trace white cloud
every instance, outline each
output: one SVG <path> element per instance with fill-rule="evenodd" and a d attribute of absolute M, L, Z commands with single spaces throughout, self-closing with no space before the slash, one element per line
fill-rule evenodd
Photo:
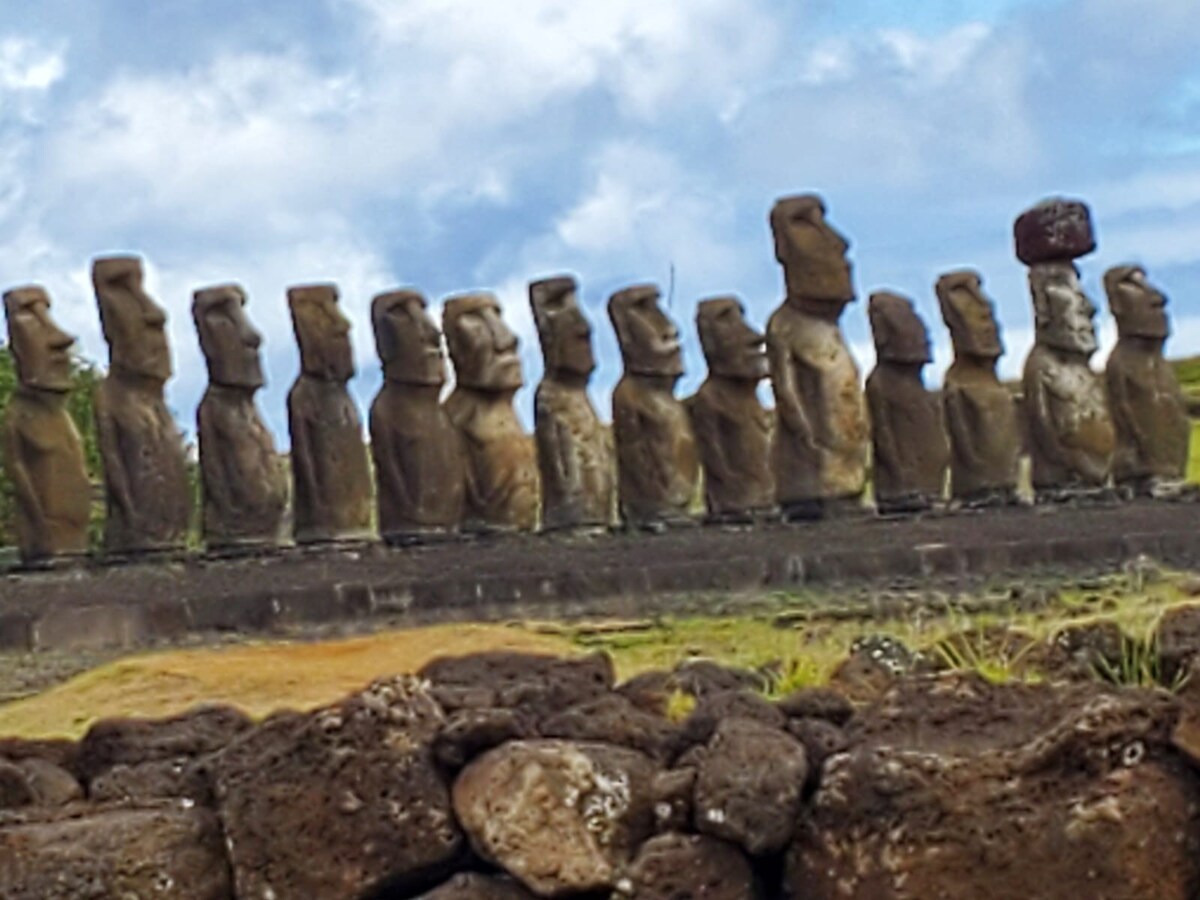
<path fill-rule="evenodd" d="M 66 73 L 66 65 L 63 50 L 49 48 L 26 38 L 9 36 L 0 40 L 0 92 L 44 92 L 64 77 Z"/>

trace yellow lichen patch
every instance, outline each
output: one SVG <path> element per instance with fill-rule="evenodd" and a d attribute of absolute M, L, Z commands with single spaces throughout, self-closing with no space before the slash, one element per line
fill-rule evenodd
<path fill-rule="evenodd" d="M 79 736 L 97 719 L 118 716 L 166 717 L 202 703 L 230 703 L 258 717 L 280 709 L 308 709 L 337 700 L 379 677 L 414 672 L 434 657 L 490 650 L 507 650 L 563 654 L 572 652 L 572 645 L 562 638 L 533 634 L 524 629 L 500 626 L 448 625 L 385 633 L 367 637 L 317 643 L 259 643 L 210 649 L 167 652 L 130 657 L 83 674 L 41 694 L 0 706 L 0 734 L 24 737 Z"/>

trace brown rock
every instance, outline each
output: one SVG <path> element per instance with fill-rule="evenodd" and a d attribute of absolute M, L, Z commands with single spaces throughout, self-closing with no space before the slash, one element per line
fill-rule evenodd
<path fill-rule="evenodd" d="M 533 896 L 519 884 L 507 878 L 487 876 L 476 873 L 459 873 L 433 890 L 421 895 L 417 900 L 532 900 Z"/>
<path fill-rule="evenodd" d="M 1083 202 L 1064 198 L 1050 198 L 1029 209 L 1018 217 L 1013 227 L 1017 258 L 1029 267 L 1046 262 L 1069 262 L 1094 251 L 1096 247 L 1089 208 Z"/>
<path fill-rule="evenodd" d="M 203 806 L 210 807 L 214 806 L 211 788 L 207 775 L 204 758 L 179 757 L 175 759 L 159 760 L 130 765 L 119 764 L 107 769 L 91 781 L 88 788 L 89 797 L 93 802 L 144 801 L 174 798 L 186 799 Z"/>
<path fill-rule="evenodd" d="M 721 664 L 709 659 L 688 659 L 679 663 L 671 675 L 672 687 L 699 698 L 712 694 L 734 691 L 764 691 L 767 687 L 766 679 L 759 673 L 749 669 Z"/>
<path fill-rule="evenodd" d="M 602 744 L 555 741 L 511 742 L 479 758 L 464 770 L 453 787 L 454 809 L 476 852 L 504 869 L 542 897 L 612 888 L 638 846 L 652 833 L 653 821 L 651 784 L 656 766 L 639 752 Z"/>
<path fill-rule="evenodd" d="M 752 855 L 773 853 L 786 847 L 794 833 L 809 768 L 803 745 L 783 731 L 753 720 L 732 718 L 722 721 L 711 741 L 700 767 L 695 788 L 695 826 L 697 830 L 736 843 Z"/>
<path fill-rule="evenodd" d="M 458 770 L 475 757 L 509 740 L 536 737 L 536 730 L 529 716 L 518 710 L 503 708 L 469 709 L 453 711 L 435 739 L 434 752 L 439 763 L 450 770 Z"/>
<path fill-rule="evenodd" d="M 956 359 L 944 376 L 942 393 L 944 416 L 951 449 L 951 496 L 967 504 L 1008 503 L 1015 501 L 1022 437 L 1015 399 L 996 374 L 996 363 L 1004 351 L 992 301 L 983 292 L 979 274 L 968 269 L 942 275 L 935 286 L 943 317 L 951 336 Z"/>
<path fill-rule="evenodd" d="M 219 824 L 211 811 L 163 805 L 145 809 L 76 807 L 0 817 L 0 895 L 9 900 L 80 900 L 84 898 L 154 897 L 163 900 L 230 900 L 232 895 Z"/>
<path fill-rule="evenodd" d="M 1160 658 L 1163 678 L 1169 683 L 1192 666 L 1193 661 L 1200 657 L 1200 603 L 1185 603 L 1173 606 L 1164 611 L 1152 639 Z"/>
<path fill-rule="evenodd" d="M 806 791 L 813 789 L 819 784 L 821 772 L 825 763 L 830 757 L 843 752 L 849 747 L 849 740 L 844 729 L 822 718 L 800 718 L 788 720 L 787 731 L 803 745 L 809 767 L 809 776 L 805 786 Z"/>
<path fill-rule="evenodd" d="M 183 444 L 179 429 L 167 408 L 162 391 L 173 370 L 165 331 L 166 313 L 144 290 L 141 259 L 134 257 L 111 257 L 94 260 L 92 278 L 103 332 L 110 349 L 109 375 L 97 387 L 94 406 L 106 491 L 105 547 L 109 552 L 126 553 L 180 549 L 185 545 L 191 514 L 191 496 L 187 476 Z"/>
<path fill-rule="evenodd" d="M 301 543 L 364 539 L 370 536 L 372 495 L 371 476 L 360 416 L 346 386 L 355 371 L 349 336 L 350 324 L 338 307 L 338 291 L 332 284 L 289 288 L 287 295 L 301 359 L 301 371 L 287 398 L 294 492 L 293 515 L 296 542 Z"/>
<path fill-rule="evenodd" d="M 1102 378 L 1091 369 L 1088 361 L 1098 347 L 1092 320 L 1096 311 L 1079 284 L 1078 273 L 1070 262 L 1038 264 L 1029 274 L 1036 319 L 1036 343 L 1025 364 L 1023 382 L 1025 411 L 1030 436 L 1034 487 L 1041 492 L 1051 494 L 1103 487 L 1108 480 L 1116 438 Z"/>
<path fill-rule="evenodd" d="M 662 716 L 644 711 L 619 694 L 608 694 L 572 707 L 543 721 L 539 730 L 544 737 L 581 741 L 605 742 L 641 751 L 658 762 L 665 764 L 674 756 L 680 741 L 679 729 Z"/>
<path fill-rule="evenodd" d="M 658 305 L 659 290 L 651 285 L 636 285 L 613 294 L 607 307 L 621 348 L 624 373 L 612 396 L 614 438 L 617 456 L 619 501 L 623 520 L 631 526 L 655 528 L 689 520 L 689 509 L 699 479 L 699 462 L 695 440 L 685 405 L 674 396 L 674 387 L 683 372 L 678 330 Z"/>
<path fill-rule="evenodd" d="M 661 771 L 654 778 L 652 785 L 656 831 L 660 833 L 674 831 L 685 831 L 691 827 L 694 810 L 694 788 L 697 775 L 697 768 L 693 766 L 683 766 L 678 768 Z"/>
<path fill-rule="evenodd" d="M 17 809 L 34 805 L 37 801 L 37 796 L 25 771 L 19 765 L 0 759 L 0 810 Z"/>
<path fill-rule="evenodd" d="M 731 845 L 705 836 L 677 834 L 663 834 L 643 844 L 627 875 L 621 882 L 616 896 L 644 900 L 679 900 L 683 898 L 710 900 L 751 900 L 755 896 L 753 872 L 744 855 Z"/>
<path fill-rule="evenodd" d="M 27 782 L 33 792 L 36 805 L 44 807 L 63 806 L 83 798 L 83 791 L 81 785 L 69 771 L 47 759 L 31 758 L 15 763 L 24 774 Z"/>
<path fill-rule="evenodd" d="M 224 285 L 195 291 L 192 311 L 209 371 L 209 385 L 197 411 L 201 477 L 204 496 L 204 532 L 206 544 L 213 549 L 277 544 L 288 490 L 279 468 L 273 441 L 256 407 L 254 396 L 264 383 L 259 355 L 261 337 L 245 317 L 246 294 L 237 285 Z"/>
<path fill-rule="evenodd" d="M 774 482 L 770 466 L 772 417 L 757 398 L 757 385 L 769 374 L 763 336 L 746 323 L 744 305 L 735 297 L 721 297 L 703 301 L 697 306 L 696 322 L 710 374 L 688 405 L 704 471 L 706 505 L 711 518 L 718 520 L 743 519 L 772 509 L 775 504 Z"/>
<path fill-rule="evenodd" d="M 1165 295 L 1146 281 L 1144 269 L 1136 266 L 1118 266 L 1105 273 L 1104 283 L 1111 310 L 1118 325 L 1118 342 L 1106 364 L 1105 377 L 1110 409 L 1116 433 L 1116 447 L 1112 471 L 1117 482 L 1130 485 L 1143 492 L 1152 492 L 1158 482 L 1180 482 L 1186 477 L 1191 431 L 1191 423 L 1182 391 L 1172 368 L 1163 357 L 1163 346 L 1170 333 Z"/>
<path fill-rule="evenodd" d="M 459 852 L 461 840 L 433 754 L 433 742 L 444 721 L 441 710 L 417 680 L 404 677 L 380 682 L 338 704 L 303 715 L 288 715 L 269 721 L 229 746 L 212 761 L 213 782 L 239 897 L 312 898 L 352 900 L 388 889 L 409 890 L 440 875 Z"/>
<path fill-rule="evenodd" d="M 690 745 L 708 743 L 723 720 L 734 718 L 754 720 L 776 729 L 784 729 L 787 719 L 780 709 L 760 695 L 744 690 L 731 690 L 701 695 L 695 707 L 684 722 L 682 728 L 682 737 L 685 744 Z"/>
<path fill-rule="evenodd" d="M 545 376 L 535 395 L 535 426 L 542 494 L 542 528 L 551 529 L 609 525 L 614 507 L 615 465 L 607 434 L 587 394 L 587 385 L 596 366 L 591 343 L 591 328 L 576 300 L 577 283 L 571 277 L 556 277 L 531 283 L 528 290 L 545 362 Z"/>
<path fill-rule="evenodd" d="M 447 343 L 456 374 L 455 390 L 445 403 L 446 414 L 462 436 L 467 471 L 466 526 L 471 530 L 531 530 L 537 526 L 539 499 L 538 472 L 534 445 L 520 424 L 513 406 L 513 396 L 523 383 L 517 337 L 503 321 L 498 301 L 492 294 L 478 293 L 451 298 L 445 302 L 443 317 Z"/>
<path fill-rule="evenodd" d="M 938 398 L 925 388 L 921 370 L 932 360 L 928 331 L 906 298 L 883 291 L 871 295 L 868 307 L 878 361 L 866 384 L 866 395 L 871 416 L 874 452 L 874 487 L 876 504 L 880 512 L 911 512 L 929 508 L 941 500 L 950 453 Z"/>
<path fill-rule="evenodd" d="M 466 471 L 460 436 L 441 405 L 440 396 L 447 375 L 440 331 L 427 313 L 425 297 L 413 291 L 396 291 L 377 295 L 372 302 L 372 319 L 377 349 L 384 370 L 384 383 L 371 408 L 370 429 L 376 476 L 380 535 L 393 543 L 456 532 L 464 514 Z"/>
<path fill-rule="evenodd" d="M 776 706 L 789 718 L 804 719 L 809 718 L 822 719 L 839 726 L 845 726 L 854 715 L 854 706 L 840 693 L 830 688 L 814 687 L 799 689 L 777 701 Z"/>
<path fill-rule="evenodd" d="M 90 485 L 86 471 L 81 438 L 66 408 L 71 385 L 73 340 L 50 319 L 50 300 L 44 288 L 30 286 L 9 290 L 3 295 L 11 350 L 17 370 L 18 385 L 9 402 L 2 432 L 5 468 L 14 490 L 18 549 L 26 562 L 83 554 L 88 550 L 87 530 L 90 512 Z"/>
<path fill-rule="evenodd" d="M 0 738 L 0 757 L 19 762 L 29 759 L 44 759 L 73 773 L 77 771 L 79 745 L 76 741 L 64 739 L 27 739 L 11 737 Z"/>
<path fill-rule="evenodd" d="M 778 200 L 770 216 L 777 260 L 783 265 L 788 297 L 768 322 L 766 339 L 777 415 L 773 462 L 778 502 L 788 518 L 818 516 L 839 506 L 856 506 L 865 488 L 869 440 L 866 405 L 859 381 L 859 371 L 838 324 L 843 308 L 854 299 L 850 265 L 846 258 L 849 242 L 826 222 L 824 202 L 813 194 Z"/>

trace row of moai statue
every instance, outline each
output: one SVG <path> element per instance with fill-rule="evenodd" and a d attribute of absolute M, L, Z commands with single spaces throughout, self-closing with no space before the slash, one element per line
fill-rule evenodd
<path fill-rule="evenodd" d="M 383 539 L 406 544 L 466 531 L 603 528 L 618 514 L 629 525 L 654 529 L 692 520 L 691 506 L 703 468 L 706 507 L 713 521 L 747 521 L 778 514 L 795 521 L 862 509 L 870 462 L 876 506 L 882 512 L 921 511 L 941 502 L 947 481 L 955 503 L 980 506 L 1015 502 L 1021 449 L 1028 442 L 1035 489 L 1049 500 L 1087 494 L 1115 482 L 1143 493 L 1184 478 L 1190 428 L 1180 389 L 1161 354 L 1168 332 L 1164 297 L 1136 266 L 1111 269 L 1104 282 L 1120 337 L 1103 376 L 1092 370 L 1095 308 L 1080 286 L 1075 260 L 1095 247 L 1089 211 L 1078 201 L 1050 200 L 1021 215 L 1015 225 L 1016 255 L 1028 266 L 1037 338 L 1025 368 L 1023 413 L 995 370 L 1003 349 L 993 307 L 974 271 L 946 273 L 934 288 L 956 353 L 940 394 L 927 390 L 921 373 L 931 359 L 929 333 L 908 298 L 884 291 L 871 295 L 868 310 L 879 360 L 864 388 L 838 322 L 854 295 L 846 240 L 827 222 L 821 198 L 805 195 L 780 199 L 769 217 L 787 294 L 762 335 L 749 325 L 736 296 L 703 300 L 695 316 L 709 376 L 693 397 L 680 401 L 674 391 L 683 370 L 679 335 L 651 284 L 618 290 L 607 304 L 625 369 L 612 397 L 612 441 L 586 393 L 595 364 L 589 326 L 568 276 L 531 283 L 530 300 L 545 361 L 545 376 L 535 395 L 535 441 L 526 436 L 512 404 L 523 379 L 516 341 L 493 294 L 475 293 L 450 298 L 444 308 L 445 344 L 456 373 L 453 391 L 442 401 L 447 372 L 442 336 L 419 293 L 402 289 L 374 297 L 370 314 L 385 381 L 369 412 L 370 451 L 346 383 L 355 374 L 347 321 L 332 285 L 294 287 L 287 292 L 302 368 L 288 396 L 295 541 L 304 544 L 368 538 L 374 501 Z M 171 367 L 163 310 L 143 290 L 141 262 L 134 256 L 97 259 L 92 276 L 111 365 L 94 398 L 107 498 L 106 547 L 112 554 L 137 555 L 182 548 L 191 512 L 183 447 L 162 395 Z M 246 293 L 232 283 L 196 291 L 192 310 L 210 381 L 197 413 L 205 541 L 212 550 L 277 544 L 288 492 L 271 437 L 256 408 L 255 393 L 263 386 L 259 334 L 245 317 Z M 90 494 L 78 435 L 65 409 L 73 340 L 52 323 L 46 291 L 28 286 L 4 294 L 19 383 L 4 428 L 5 458 L 17 494 L 20 553 L 29 561 L 86 552 Z M 775 415 L 762 406 L 756 389 L 769 376 L 775 394 Z"/>

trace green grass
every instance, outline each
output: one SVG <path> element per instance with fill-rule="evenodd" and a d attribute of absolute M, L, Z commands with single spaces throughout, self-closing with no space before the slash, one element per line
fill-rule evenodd
<path fill-rule="evenodd" d="M 1193 421 L 1188 470 L 1188 479 L 1190 482 L 1200 484 L 1200 421 Z"/>

